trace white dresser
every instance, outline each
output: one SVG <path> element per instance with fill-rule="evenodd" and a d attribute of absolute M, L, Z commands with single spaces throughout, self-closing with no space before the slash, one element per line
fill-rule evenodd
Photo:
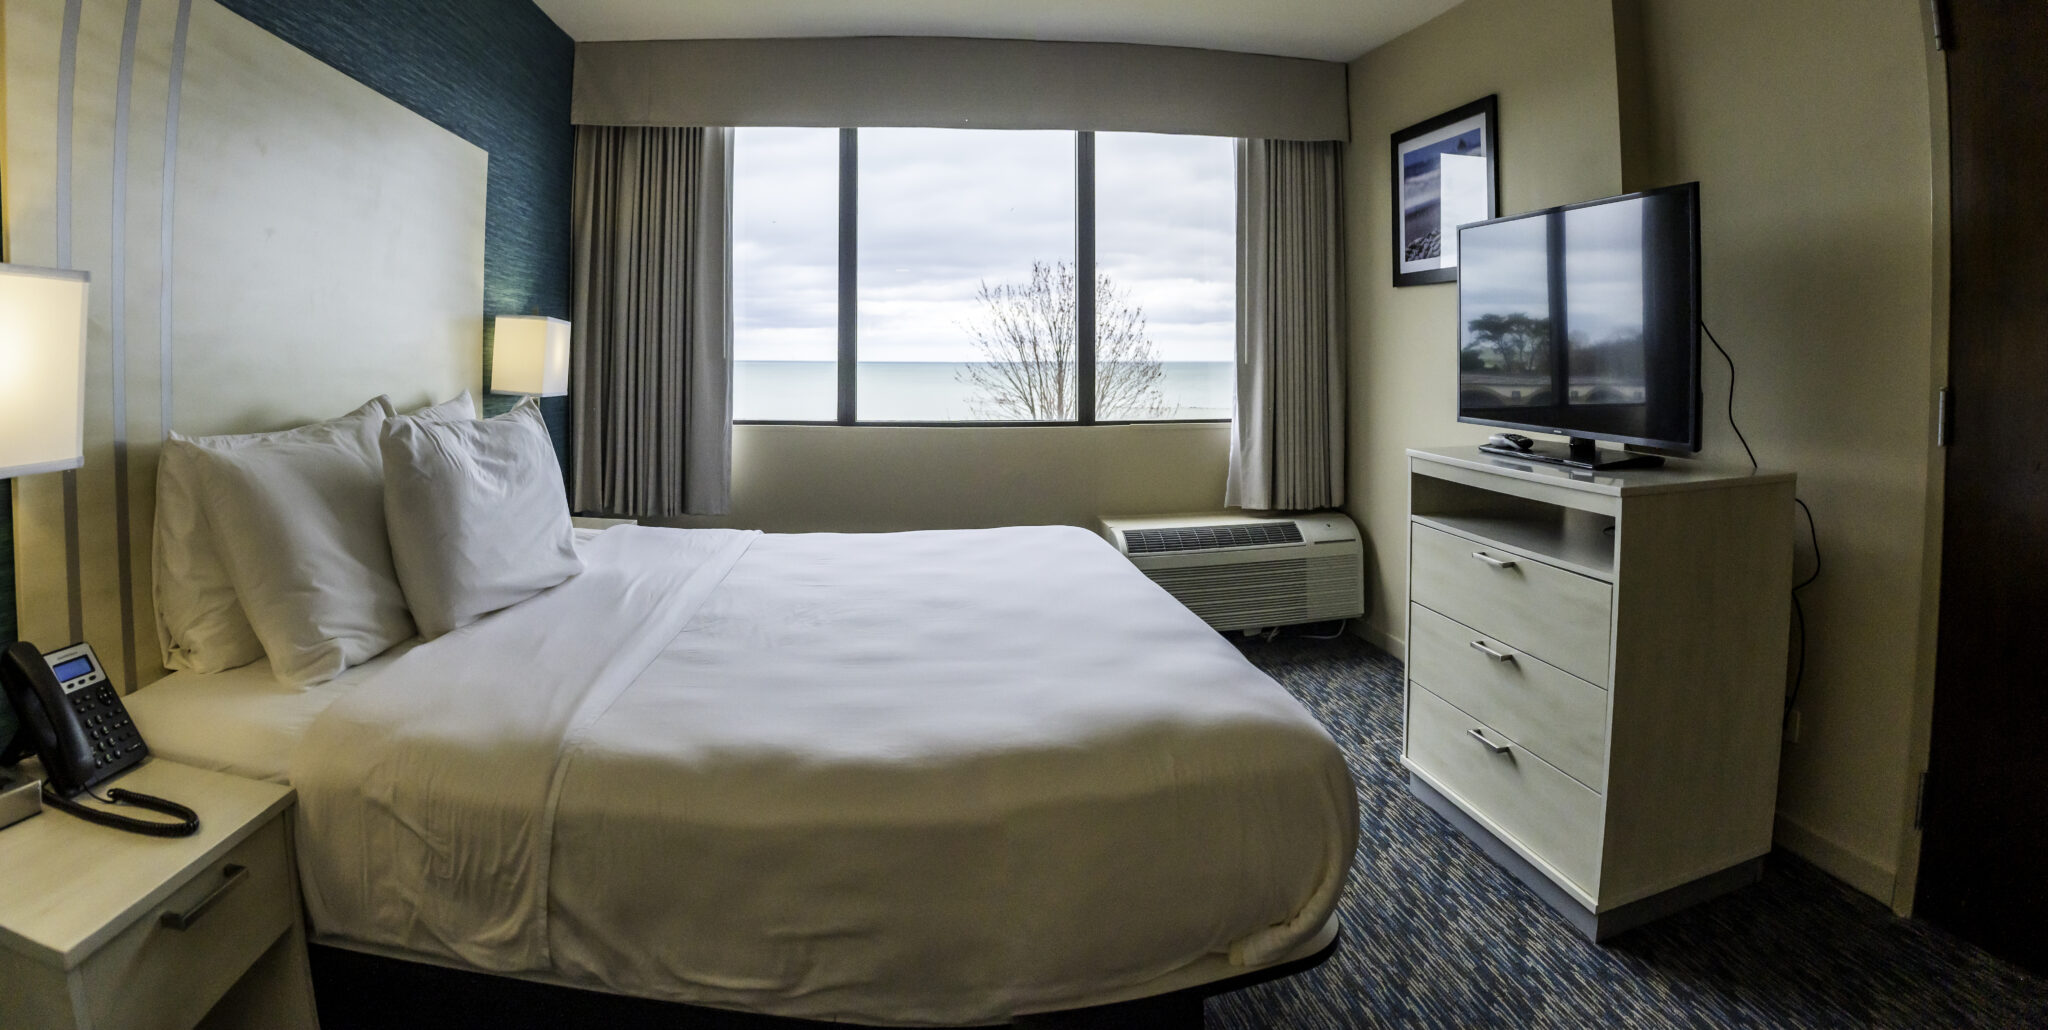
<path fill-rule="evenodd" d="M 1680 461 L 1659 469 L 1590 473 L 1459 449 L 1411 450 L 1408 672 L 1403 758 L 1414 792 L 1596 940 L 1756 879 L 1771 844 L 1786 675 L 1795 481 L 1790 474 L 1707 468 Z"/>

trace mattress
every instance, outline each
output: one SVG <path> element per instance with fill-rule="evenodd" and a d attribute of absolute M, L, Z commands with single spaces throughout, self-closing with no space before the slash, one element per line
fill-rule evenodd
<path fill-rule="evenodd" d="M 1017 1014 L 1105 1003 L 1266 966 L 1324 942 L 1356 836 L 1355 792 L 1334 741 L 1295 701 L 1095 535 L 1064 527 L 903 534 L 778 536 L 620 527 L 585 545 L 586 573 L 537 598 L 304 694 L 266 686 L 260 674 L 173 677 L 134 696 L 136 719 L 156 754 L 293 782 L 299 789 L 301 876 L 315 933 L 336 943 L 645 996 L 790 1016 L 900 1025 L 1003 1023 Z"/>

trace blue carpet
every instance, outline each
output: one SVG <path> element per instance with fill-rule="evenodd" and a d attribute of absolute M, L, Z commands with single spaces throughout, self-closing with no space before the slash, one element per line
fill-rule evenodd
<path fill-rule="evenodd" d="M 1887 908 L 1783 851 L 1770 856 L 1763 882 L 1594 946 L 1408 792 L 1400 755 L 1402 668 L 1397 660 L 1353 638 L 1319 641 L 1283 637 L 1273 642 L 1240 641 L 1240 649 L 1309 708 L 1343 744 L 1360 791 L 1361 841 L 1341 909 L 1346 941 L 1337 956 L 1302 975 L 1208 1000 L 1205 1013 L 1208 1030 L 1400 1027 L 2048 1027 L 2048 984 L 1924 923 L 1894 917 Z"/>

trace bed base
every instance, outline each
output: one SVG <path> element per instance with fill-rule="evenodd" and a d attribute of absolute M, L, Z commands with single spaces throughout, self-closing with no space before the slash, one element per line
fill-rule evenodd
<path fill-rule="evenodd" d="M 513 977 L 365 951 L 331 941 L 308 945 L 316 996 L 323 1030 L 468 1030 L 556 1030 L 571 1026 L 603 1026 L 613 1030 L 845 1030 L 858 1025 L 746 1013 L 613 994 L 546 978 Z M 1334 924 L 1315 939 L 1321 946 L 1303 956 L 1239 974 L 1146 997 L 1085 1008 L 1019 1016 L 1009 1025 L 1032 1030 L 1202 1030 L 1204 999 L 1306 972 L 1328 960 L 1339 949 L 1343 936 Z"/>

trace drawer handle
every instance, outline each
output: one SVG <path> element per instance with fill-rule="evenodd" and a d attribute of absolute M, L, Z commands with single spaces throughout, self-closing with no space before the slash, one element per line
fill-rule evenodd
<path fill-rule="evenodd" d="M 1469 735 L 1496 755 L 1507 754 L 1510 750 L 1509 746 L 1496 744 L 1485 736 L 1480 729 L 1475 728 L 1468 731 Z"/>
<path fill-rule="evenodd" d="M 248 878 L 248 870 L 244 865 L 230 864 L 222 868 L 223 880 L 213 891 L 184 913 L 166 912 L 160 917 L 160 925 L 175 931 L 183 931 L 195 926 L 202 916 L 224 896 Z"/>
<path fill-rule="evenodd" d="M 1496 558 L 1483 552 L 1475 551 L 1471 556 L 1499 570 L 1503 570 L 1515 568 L 1517 564 L 1515 561 Z"/>
<path fill-rule="evenodd" d="M 1472 641 L 1469 646 L 1478 651 L 1493 661 L 1507 663 L 1514 661 L 1515 655 L 1495 650 L 1489 647 L 1482 641 Z"/>

